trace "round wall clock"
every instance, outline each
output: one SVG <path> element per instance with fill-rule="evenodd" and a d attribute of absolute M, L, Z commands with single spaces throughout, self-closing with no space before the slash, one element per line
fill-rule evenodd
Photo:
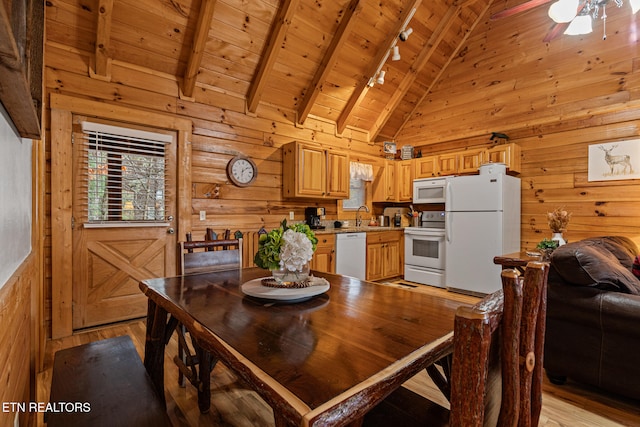
<path fill-rule="evenodd" d="M 254 182 L 257 177 L 257 173 L 258 173 L 256 164 L 249 158 L 242 156 L 237 156 L 232 158 L 227 165 L 227 173 L 228 177 L 233 184 L 237 186 L 244 187 L 248 186 Z"/>

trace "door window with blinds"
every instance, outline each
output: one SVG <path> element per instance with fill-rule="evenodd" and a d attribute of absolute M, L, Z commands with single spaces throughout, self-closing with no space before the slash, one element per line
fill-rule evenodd
<path fill-rule="evenodd" d="M 84 215 L 87 221 L 84 226 L 106 224 L 143 223 L 156 224 L 167 220 L 168 181 L 169 177 L 167 155 L 174 138 L 171 135 L 90 122 L 82 122 L 83 165 L 83 187 L 86 191 L 82 200 Z"/>

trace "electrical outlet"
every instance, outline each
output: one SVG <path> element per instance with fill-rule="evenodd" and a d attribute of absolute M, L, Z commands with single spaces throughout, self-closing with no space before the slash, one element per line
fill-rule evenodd
<path fill-rule="evenodd" d="M 206 211 L 200 211 L 199 213 L 199 217 L 200 221 L 202 221 L 206 220 Z"/>
<path fill-rule="evenodd" d="M 290 211 L 289 214 L 289 218 L 290 220 L 294 220 L 294 211 Z"/>

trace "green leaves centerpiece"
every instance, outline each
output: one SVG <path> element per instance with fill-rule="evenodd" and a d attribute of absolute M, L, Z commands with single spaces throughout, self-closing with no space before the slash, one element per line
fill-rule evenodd
<path fill-rule="evenodd" d="M 310 261 L 316 248 L 318 241 L 313 232 L 306 223 L 298 223 L 288 226 L 285 218 L 281 223 L 280 227 L 260 236 L 258 250 L 254 257 L 254 262 L 257 266 L 265 269 L 274 270 L 285 267 L 293 271 L 300 270 L 302 266 Z"/>

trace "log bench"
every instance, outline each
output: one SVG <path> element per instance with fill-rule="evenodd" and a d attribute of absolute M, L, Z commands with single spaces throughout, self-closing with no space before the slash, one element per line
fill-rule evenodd
<path fill-rule="evenodd" d="M 44 418 L 49 427 L 92 426 L 171 426 L 164 403 L 157 394 L 142 362 L 130 337 L 125 335 L 58 351 L 55 355 L 49 406 Z"/>

